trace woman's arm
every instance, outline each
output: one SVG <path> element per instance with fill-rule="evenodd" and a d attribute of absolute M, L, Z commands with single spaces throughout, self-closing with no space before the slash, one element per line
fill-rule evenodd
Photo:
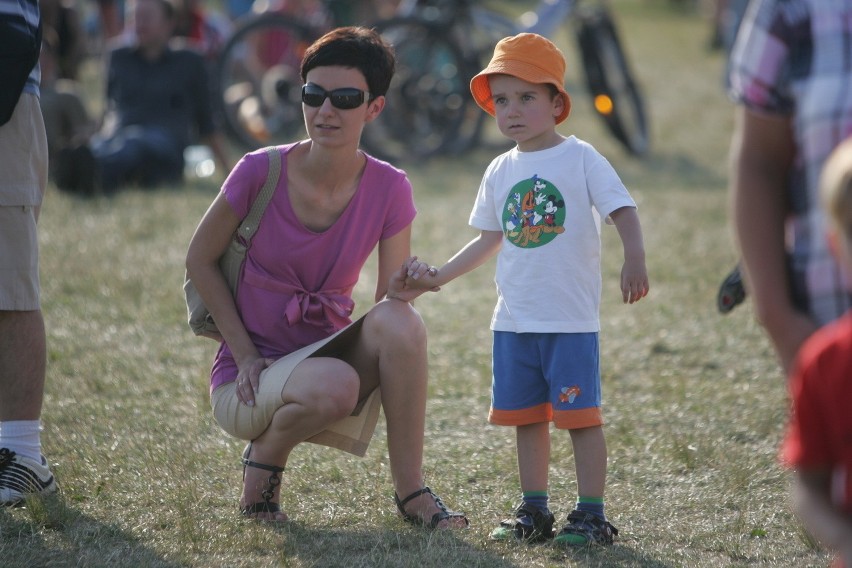
<path fill-rule="evenodd" d="M 404 262 L 409 258 L 411 249 L 410 243 L 412 226 L 410 224 L 393 236 L 379 242 L 378 257 L 378 277 L 374 300 L 378 302 L 387 296 L 391 276 L 399 271 Z"/>
<path fill-rule="evenodd" d="M 214 319 L 222 337 L 228 345 L 237 363 L 250 357 L 257 358 L 259 354 L 251 341 L 239 316 L 232 293 L 218 264 L 239 225 L 240 221 L 223 194 L 219 193 L 201 220 L 190 242 L 186 258 L 187 275 L 191 279 L 204 303 Z"/>

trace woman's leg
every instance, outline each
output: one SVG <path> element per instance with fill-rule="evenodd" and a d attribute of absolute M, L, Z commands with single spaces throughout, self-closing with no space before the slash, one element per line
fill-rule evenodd
<path fill-rule="evenodd" d="M 293 370 L 282 392 L 283 405 L 276 411 L 269 426 L 259 437 L 252 441 L 252 449 L 248 459 L 254 462 L 281 467 L 285 466 L 290 453 L 295 446 L 323 430 L 331 424 L 351 414 L 358 401 L 359 377 L 350 365 L 338 359 L 318 357 L 305 359 Z M 247 467 L 245 471 L 243 494 L 240 501 L 241 507 L 264 501 L 261 494 L 267 486 L 270 472 L 262 469 Z M 282 512 L 272 513 L 257 513 L 256 518 L 268 520 L 286 520 L 286 515 Z M 273 502 L 279 502 L 279 485 L 274 492 Z"/>
<path fill-rule="evenodd" d="M 419 314 L 410 304 L 397 300 L 384 300 L 375 306 L 366 317 L 359 339 L 346 358 L 357 370 L 362 379 L 362 397 L 374 387 L 377 381 L 381 389 L 383 410 L 386 416 L 389 459 L 395 492 L 402 499 L 423 487 L 424 482 L 422 469 L 428 370 L 427 365 L 427 338 L 425 326 Z M 405 507 L 407 513 L 421 517 L 428 522 L 439 509 L 431 495 L 423 494 L 408 502 Z M 440 527 L 467 526 L 463 518 L 452 518 L 441 522 Z"/>

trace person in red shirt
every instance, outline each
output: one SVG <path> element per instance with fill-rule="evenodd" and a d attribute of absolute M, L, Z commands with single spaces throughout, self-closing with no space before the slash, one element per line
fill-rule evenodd
<path fill-rule="evenodd" d="M 852 310 L 841 318 L 817 331 L 807 340 L 798 354 L 791 373 L 790 388 L 792 400 L 792 412 L 789 427 L 782 449 L 782 460 L 795 470 L 794 492 L 794 506 L 809 531 L 831 549 L 839 553 L 835 567 L 852 568 L 852 413 L 849 406 L 852 401 Z M 852 138 L 848 138 L 832 153 L 822 173 L 820 191 L 831 220 L 828 237 L 832 252 L 846 269 L 852 269 Z"/>

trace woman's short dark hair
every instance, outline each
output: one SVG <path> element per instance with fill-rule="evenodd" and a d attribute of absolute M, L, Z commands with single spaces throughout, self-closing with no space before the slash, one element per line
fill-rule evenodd
<path fill-rule="evenodd" d="M 300 74 L 304 82 L 309 71 L 317 67 L 328 66 L 343 66 L 357 69 L 364 75 L 371 97 L 384 96 L 387 92 L 395 69 L 395 59 L 392 47 L 386 43 L 376 31 L 365 27 L 353 26 L 337 28 L 325 34 L 308 47 L 302 60 Z"/>

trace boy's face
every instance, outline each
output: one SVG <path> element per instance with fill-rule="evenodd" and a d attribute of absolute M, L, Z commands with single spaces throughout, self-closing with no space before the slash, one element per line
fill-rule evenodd
<path fill-rule="evenodd" d="M 564 101 L 561 96 L 552 96 L 548 85 L 531 83 L 510 75 L 496 74 L 488 77 L 498 127 L 503 135 L 515 141 L 520 151 L 534 151 L 553 147 L 561 141 L 561 136 L 555 131 L 556 119 L 563 111 Z"/>

